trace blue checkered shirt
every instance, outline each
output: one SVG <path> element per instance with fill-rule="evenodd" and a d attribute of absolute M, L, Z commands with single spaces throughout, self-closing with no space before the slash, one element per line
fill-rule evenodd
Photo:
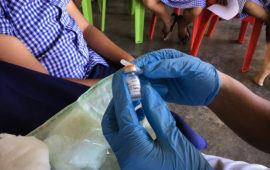
<path fill-rule="evenodd" d="M 58 77 L 83 78 L 87 78 L 89 71 L 98 63 L 108 66 L 108 65 L 104 59 L 94 51 L 87 47 L 86 41 L 84 40 L 83 35 L 74 19 L 68 14 L 66 7 L 70 0 L 0 0 L 0 33 L 17 37 L 48 71 L 50 75 Z"/>
<path fill-rule="evenodd" d="M 203 7 L 203 9 L 206 5 L 206 1 L 208 0 L 161 0 L 163 3 L 169 6 L 176 8 L 184 8 L 182 9 L 186 8 L 201 7 Z"/>

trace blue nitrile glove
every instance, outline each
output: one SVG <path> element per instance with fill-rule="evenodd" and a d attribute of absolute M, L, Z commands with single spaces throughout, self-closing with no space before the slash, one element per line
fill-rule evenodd
<path fill-rule="evenodd" d="M 157 139 L 153 140 L 145 129 L 140 125 L 131 100 L 126 83 L 126 76 L 120 72 L 114 74 L 112 86 L 113 98 L 108 107 L 102 119 L 102 125 L 103 133 L 117 157 L 120 167 L 124 170 L 171 170 L 186 169 L 190 170 L 207 169 L 212 169 L 208 163 L 200 153 L 181 133 L 176 126 L 175 122 L 168 109 L 165 103 L 156 91 L 151 87 L 149 83 L 142 87 L 142 106 L 149 122 L 155 132 Z"/>
<path fill-rule="evenodd" d="M 153 80 L 151 82 L 153 86 L 159 93 L 165 101 L 179 104 L 188 105 L 208 105 L 213 99 L 217 95 L 220 85 L 218 73 L 214 66 L 208 63 L 202 61 L 198 58 L 189 55 L 172 49 L 166 49 L 148 53 L 136 59 L 133 63 L 134 63 L 143 70 L 143 75 Z"/>

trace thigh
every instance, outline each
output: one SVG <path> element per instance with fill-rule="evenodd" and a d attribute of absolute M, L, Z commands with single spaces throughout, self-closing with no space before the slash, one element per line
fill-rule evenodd
<path fill-rule="evenodd" d="M 260 19 L 265 22 L 266 21 L 267 21 L 268 16 L 267 12 L 263 7 L 259 5 L 254 2 L 250 1 L 247 1 L 244 6 L 244 9 L 248 14 L 257 18 Z"/>
<path fill-rule="evenodd" d="M 186 13 L 190 13 L 188 14 L 195 18 L 198 16 L 199 16 L 203 9 L 203 7 L 192 7 L 194 8 L 190 8 L 184 9 L 183 14 L 185 17 Z"/>
<path fill-rule="evenodd" d="M 15 65 L 0 61 L 0 129 L 0 133 L 9 133 L 19 135 L 25 135 L 27 134 L 42 124 L 51 117 L 65 107 L 73 102 L 90 87 L 85 86 L 68 81 L 63 79 L 57 78 L 37 72 L 20 67 Z"/>
<path fill-rule="evenodd" d="M 187 8 L 202 7 L 202 8 L 206 7 L 206 2 L 208 1 L 204 0 L 161 0 L 163 3 L 167 5 L 175 8 L 179 8 L 183 9 Z"/>
<path fill-rule="evenodd" d="M 263 21 L 265 22 L 266 26 L 266 41 L 269 42 L 270 42 L 270 28 L 269 23 L 270 25 L 270 20 L 269 13 L 267 13 L 266 9 L 262 6 L 259 5 L 254 2 L 250 1 L 249 1 L 247 2 L 246 2 L 244 6 L 244 10 L 250 15 L 262 20 Z"/>

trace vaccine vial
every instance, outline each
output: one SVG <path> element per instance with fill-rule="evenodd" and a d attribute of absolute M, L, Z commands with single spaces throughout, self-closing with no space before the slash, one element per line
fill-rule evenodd
<path fill-rule="evenodd" d="M 127 76 L 127 83 L 129 91 L 129 92 L 131 96 L 132 101 L 137 101 L 141 99 L 141 90 L 140 81 L 137 75 L 137 70 L 135 65 L 128 65 L 124 67 L 124 70 Z"/>

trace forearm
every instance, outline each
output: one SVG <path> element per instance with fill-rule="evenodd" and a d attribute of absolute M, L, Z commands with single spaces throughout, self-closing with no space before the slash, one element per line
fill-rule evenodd
<path fill-rule="evenodd" d="M 77 23 L 78 23 L 79 27 L 83 33 L 84 38 L 86 41 L 89 47 L 91 48 L 103 57 L 107 59 L 116 63 L 119 63 L 121 59 L 125 59 L 128 61 L 132 61 L 134 58 L 128 53 L 119 47 L 106 37 L 103 33 L 93 26 L 88 23 L 87 21 L 80 12 L 72 1 L 70 1 L 70 2 L 67 6 L 68 13 L 74 18 Z"/>
<path fill-rule="evenodd" d="M 124 59 L 128 61 L 132 61 L 134 58 L 128 53 L 119 47 L 115 44 L 100 31 L 96 28 L 90 25 L 85 29 L 85 30 L 83 34 L 86 41 L 90 48 L 91 48 L 99 54 L 108 60 L 112 61 L 116 63 L 119 63 L 121 59 Z"/>
<path fill-rule="evenodd" d="M 231 77 L 219 72 L 221 84 L 220 90 L 218 94 L 214 99 L 208 107 L 213 110 L 219 118 L 223 121 L 237 134 L 242 138 L 254 146 L 266 152 L 270 153 L 270 138 L 269 134 L 270 128 L 270 102 L 258 96 L 252 92 L 242 84 L 236 80 Z"/>
<path fill-rule="evenodd" d="M 92 86 L 98 82 L 98 81 L 102 79 L 83 79 L 69 78 L 64 78 L 67 80 L 80 84 L 87 86 Z"/>

